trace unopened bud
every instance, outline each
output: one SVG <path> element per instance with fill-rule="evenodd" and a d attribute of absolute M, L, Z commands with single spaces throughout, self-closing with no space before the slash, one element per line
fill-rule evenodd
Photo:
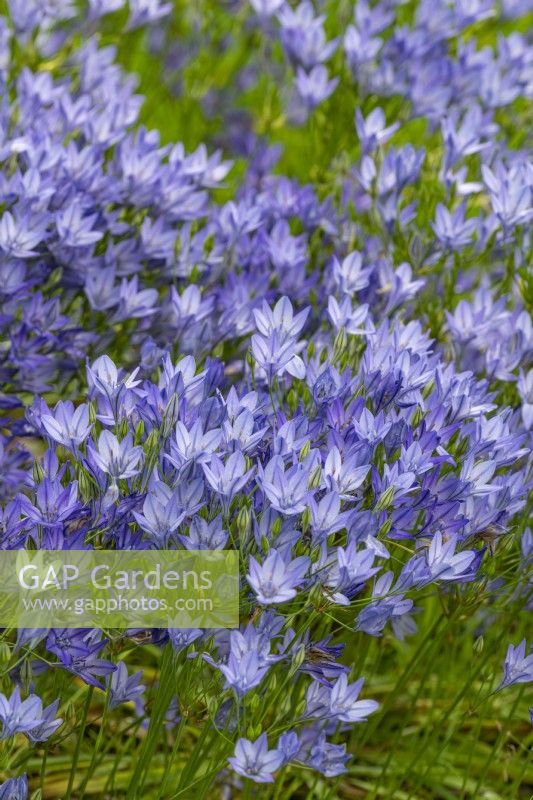
<path fill-rule="evenodd" d="M 389 507 L 392 503 L 394 499 L 395 493 L 395 489 L 394 485 L 391 485 L 381 494 L 377 502 L 374 510 L 377 512 L 384 510 Z"/>
<path fill-rule="evenodd" d="M 240 535 L 243 536 L 248 532 L 250 521 L 250 512 L 247 506 L 243 506 L 239 511 L 237 515 L 236 522 L 237 528 Z"/>
<path fill-rule="evenodd" d="M 308 455 L 311 449 L 311 442 L 308 438 L 304 444 L 300 452 L 299 459 L 300 461 L 304 461 L 305 459 Z"/>
<path fill-rule="evenodd" d="M 319 488 L 321 483 L 322 473 L 322 466 L 318 465 L 312 472 L 309 481 L 309 485 L 308 483 L 309 488 Z"/>
<path fill-rule="evenodd" d="M 292 676 L 295 674 L 302 665 L 305 659 L 306 653 L 306 649 L 304 644 L 301 644 L 298 648 L 293 656 L 289 670 L 289 675 Z"/>
<path fill-rule="evenodd" d="M 0 644 L 0 664 L 5 664 L 9 663 L 11 656 L 11 649 L 5 641 Z"/>
<path fill-rule="evenodd" d="M 139 445 L 142 441 L 143 436 L 145 428 L 144 421 L 140 420 L 137 425 L 135 429 L 134 438 L 134 444 Z"/>
<path fill-rule="evenodd" d="M 345 328 L 341 328 L 338 332 L 335 338 L 333 348 L 333 361 L 339 361 L 346 351 L 348 346 L 348 339 L 347 334 Z"/>
<path fill-rule="evenodd" d="M 23 660 L 20 670 L 20 678 L 22 686 L 26 692 L 29 692 L 32 681 L 33 673 L 30 659 Z"/>
<path fill-rule="evenodd" d="M 144 451 L 147 457 L 153 456 L 158 452 L 159 448 L 159 440 L 160 434 L 157 429 L 153 429 L 148 435 L 144 443 Z"/>
<path fill-rule="evenodd" d="M 91 480 L 88 474 L 84 468 L 80 468 L 77 475 L 78 485 L 81 497 L 82 497 L 85 503 L 93 496 L 93 489 Z"/>
<path fill-rule="evenodd" d="M 33 478 L 36 483 L 41 483 L 45 476 L 44 469 L 39 461 L 35 460 L 33 464 L 32 471 Z"/>
<path fill-rule="evenodd" d="M 88 405 L 89 422 L 94 425 L 95 424 L 97 419 L 96 412 L 96 408 L 94 403 L 90 402 Z"/>

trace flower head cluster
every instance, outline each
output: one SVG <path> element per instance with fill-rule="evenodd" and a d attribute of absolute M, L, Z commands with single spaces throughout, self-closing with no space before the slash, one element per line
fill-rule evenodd
<path fill-rule="evenodd" d="M 241 621 L 239 629 L 127 630 L 111 642 L 99 629 L 21 629 L 12 648 L 36 680 L 59 675 L 107 692 L 106 712 L 147 714 L 141 673 L 127 661 L 143 642 L 173 655 L 194 691 L 183 717 L 180 696 L 154 717 L 152 728 L 183 726 L 189 713 L 233 741 L 234 751 L 213 781 L 249 779 L 268 784 L 287 764 L 315 769 L 328 778 L 344 773 L 349 755 L 339 736 L 377 711 L 378 701 L 360 698 L 364 679 L 351 680 L 354 643 L 413 637 L 428 594 L 439 595 L 444 607 L 464 603 L 480 628 L 489 624 L 473 600 L 530 603 L 532 543 L 525 521 L 532 481 L 533 377 L 532 280 L 528 269 L 533 171 L 513 117 L 532 92 L 531 47 L 520 32 L 503 33 L 489 46 L 474 33 L 497 13 L 510 18 L 528 10 L 522 0 L 470 3 L 421 0 L 406 11 L 404 3 L 358 1 L 344 31 L 309 1 L 253 0 L 242 7 L 248 23 L 223 39 L 240 54 L 233 79 L 202 97 L 208 131 L 220 119 L 222 130 L 191 150 L 147 126 L 135 80 L 119 66 L 120 51 L 78 31 L 124 9 L 124 0 L 90 0 L 85 20 L 74 3 L 46 3 L 41 15 L 34 1 L 9 3 L 10 15 L 0 18 L 0 418 L 0 549 L 239 550 Z M 186 75 L 199 43 L 172 50 L 171 2 L 129 0 L 124 35 L 154 24 L 150 47 L 170 74 Z M 34 690 L 24 699 L 18 686 L 0 700 L 1 739 L 23 734 L 33 743 L 44 742 L 59 728 L 59 699 L 46 706 Z M 508 649 L 501 688 L 533 679 L 525 641 Z M 267 85 L 269 98 L 257 119 L 239 95 Z M 27 798 L 24 775 L 0 784 L 0 798 Z M 255 44 L 251 49 L 233 37 L 247 35 Z"/>

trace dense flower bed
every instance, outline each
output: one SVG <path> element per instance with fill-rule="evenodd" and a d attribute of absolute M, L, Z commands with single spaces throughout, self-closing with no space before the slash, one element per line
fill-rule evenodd
<path fill-rule="evenodd" d="M 143 792 L 146 763 L 158 747 L 154 732 L 189 754 L 177 789 L 169 780 L 167 796 L 192 797 L 213 787 L 239 798 L 251 781 L 267 783 L 311 769 L 331 780 L 349 769 L 346 743 L 351 725 L 384 719 L 362 656 L 371 637 L 417 638 L 417 619 L 433 599 L 475 621 L 477 633 L 501 625 L 503 674 L 495 675 L 492 691 L 533 679 L 533 655 L 511 635 L 490 607 L 531 610 L 533 538 L 527 526 L 533 418 L 533 279 L 530 272 L 533 169 L 520 131 L 532 90 L 532 51 L 518 23 L 528 6 L 520 0 L 455 2 L 324 4 L 253 0 L 219 12 L 240 17 L 221 54 L 189 7 L 181 51 L 172 38 L 173 3 L 93 0 L 87 4 L 9 0 L 9 15 L 0 18 L 0 156 L 0 328 L 0 540 L 2 548 L 239 549 L 241 558 L 241 629 L 107 632 L 28 629 L 2 635 L 2 798 L 27 798 L 28 783 L 46 793 L 48 772 L 31 766 L 31 751 L 53 753 L 72 732 L 82 741 L 95 689 L 106 691 L 101 725 L 89 764 L 80 765 L 78 747 L 65 797 L 82 797 L 96 769 L 106 729 L 120 704 L 135 701 L 134 731 L 150 725 L 132 776 L 128 798 Z M 215 135 L 192 151 L 140 123 L 143 98 L 108 44 L 110 20 L 132 38 L 151 25 L 147 41 L 176 95 L 204 37 L 218 59 L 236 53 L 231 79 L 205 97 L 204 114 L 222 121 Z M 156 695 L 145 706 L 142 650 L 158 664 Z M 190 697 L 188 715 L 179 704 L 182 690 Z"/>

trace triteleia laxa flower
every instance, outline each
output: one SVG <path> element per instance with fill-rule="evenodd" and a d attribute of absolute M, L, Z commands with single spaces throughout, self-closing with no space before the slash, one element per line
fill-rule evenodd
<path fill-rule="evenodd" d="M 259 564 L 252 555 L 249 561 L 249 573 L 246 578 L 254 591 L 259 602 L 264 604 L 281 603 L 291 599 L 296 596 L 296 589 L 303 581 L 308 570 L 310 561 L 308 557 L 304 556 L 299 557 L 287 563 L 283 559 L 278 551 L 273 548 L 263 563 Z"/>
<path fill-rule="evenodd" d="M 28 786 L 27 775 L 16 778 L 12 778 L 0 784 L 0 800 L 27 800 L 28 796 Z"/>
<path fill-rule="evenodd" d="M 517 646 L 509 645 L 504 663 L 504 676 L 499 688 L 503 688 L 518 683 L 525 683 L 533 681 L 533 652 L 526 656 L 526 641 L 524 638 Z"/>
<path fill-rule="evenodd" d="M 100 435 L 97 449 L 89 445 L 91 456 L 96 465 L 115 480 L 132 478 L 142 469 L 140 463 L 143 456 L 143 450 L 141 446 L 134 446 L 132 434 L 128 433 L 121 442 L 110 431 L 104 430 Z"/>
<path fill-rule="evenodd" d="M 262 733 L 255 742 L 242 738 L 237 741 L 234 755 L 228 759 L 233 769 L 241 775 L 251 779 L 257 783 L 270 783 L 274 781 L 273 773 L 283 764 L 283 754 L 277 750 L 268 750 L 267 733 Z"/>
<path fill-rule="evenodd" d="M 61 719 L 53 720 L 58 707 L 58 701 L 43 711 L 41 698 L 31 693 L 23 702 L 20 696 L 20 690 L 16 688 L 8 700 L 5 695 L 0 694 L 0 719 L 2 723 L 1 739 L 5 739 L 19 733 L 24 733 L 29 736 L 35 730 L 35 736 L 34 741 L 46 740 L 61 724 Z"/>

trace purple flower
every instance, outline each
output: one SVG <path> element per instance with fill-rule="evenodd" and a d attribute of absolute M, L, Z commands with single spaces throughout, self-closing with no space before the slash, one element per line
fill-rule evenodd
<path fill-rule="evenodd" d="M 330 712 L 333 717 L 341 721 L 353 723 L 357 722 L 366 721 L 368 715 L 376 711 L 380 704 L 373 700 L 357 700 L 364 683 L 364 678 L 361 678 L 349 686 L 346 674 L 342 673 L 339 677 L 331 690 L 330 699 Z"/>
<path fill-rule="evenodd" d="M 305 575 L 309 567 L 309 557 L 301 556 L 286 564 L 279 552 L 273 548 L 261 566 L 252 555 L 249 561 L 249 573 L 246 578 L 254 591 L 259 602 L 265 604 L 286 602 L 296 596 L 296 589 L 304 580 Z"/>
<path fill-rule="evenodd" d="M 116 269 L 112 266 L 107 268 L 98 268 L 87 273 L 85 281 L 85 291 L 92 309 L 100 311 L 104 311 L 116 306 L 119 300 L 116 291 L 115 283 Z"/>
<path fill-rule="evenodd" d="M 378 107 L 371 112 L 365 120 L 359 107 L 355 113 L 355 124 L 358 136 L 360 140 L 363 153 L 368 153 L 373 151 L 377 146 L 385 143 L 398 130 L 399 126 L 398 122 L 386 128 L 385 115 L 382 109 Z"/>
<path fill-rule="evenodd" d="M 268 750 L 267 733 L 262 733 L 255 742 L 242 738 L 237 741 L 233 757 L 228 760 L 233 769 L 242 776 L 249 778 L 257 783 L 270 783 L 274 781 L 273 773 L 283 764 L 283 754 L 276 750 Z"/>
<path fill-rule="evenodd" d="M 287 3 L 282 7 L 278 15 L 279 20 L 282 27 L 281 34 L 282 43 L 291 61 L 302 63 L 304 67 L 309 68 L 329 59 L 336 49 L 338 42 L 334 40 L 327 42 L 323 26 L 324 16 L 315 17 L 313 5 L 308 0 L 304 0 L 293 10 Z"/>
<path fill-rule="evenodd" d="M 63 721 L 61 718 L 56 718 L 59 705 L 59 698 L 42 710 L 42 716 L 39 725 L 26 732 L 28 737 L 32 742 L 42 742 L 47 740 L 61 725 Z"/>
<path fill-rule="evenodd" d="M 532 168 L 531 164 L 517 162 L 507 169 L 501 161 L 498 161 L 493 172 L 486 164 L 482 166 L 483 179 L 489 190 L 492 207 L 495 214 L 505 230 L 528 221 L 533 217 L 533 207 L 531 199 L 531 176 Z"/>
<path fill-rule="evenodd" d="M 294 731 L 288 731 L 279 737 L 276 750 L 282 755 L 283 760 L 283 764 L 290 763 L 297 754 L 300 748 L 300 744 L 298 734 Z"/>
<path fill-rule="evenodd" d="M 8 255 L 19 258 L 30 258 L 37 255 L 36 247 L 45 237 L 45 227 L 36 220 L 32 224 L 31 220 L 27 215 L 20 218 L 15 218 L 9 211 L 5 211 L 0 221 L 0 248 Z"/>
<path fill-rule="evenodd" d="M 445 165 L 446 171 L 450 169 L 461 159 L 466 156 L 474 154 L 490 147 L 490 142 L 481 142 L 480 137 L 485 133 L 490 133 L 495 126 L 486 125 L 486 121 L 479 105 L 475 104 L 467 109 L 459 124 L 457 113 L 452 113 L 442 121 L 441 126 L 444 143 L 446 148 Z"/>
<path fill-rule="evenodd" d="M 32 503 L 27 496 L 20 496 L 21 510 L 23 515 L 43 526 L 55 527 L 59 523 L 65 522 L 75 514 L 80 508 L 80 503 L 78 499 L 78 485 L 76 480 L 64 488 L 58 478 L 51 479 L 44 477 L 37 487 L 35 494 L 35 503 Z"/>
<path fill-rule="evenodd" d="M 318 572 L 319 576 L 323 579 L 326 587 L 331 593 L 332 600 L 336 603 L 343 605 L 349 605 L 351 600 L 358 592 L 362 590 L 367 580 L 378 572 L 380 568 L 373 566 L 375 558 L 375 550 L 368 548 L 357 550 L 356 541 L 352 540 L 346 548 L 336 547 L 336 563 L 325 566 L 324 573 Z"/>
<path fill-rule="evenodd" d="M 125 702 L 133 702 L 138 703 L 146 688 L 141 683 L 143 675 L 142 670 L 128 677 L 128 671 L 125 663 L 122 661 L 118 663 L 117 668 L 110 676 L 109 693 L 109 708 L 112 709 Z"/>
<path fill-rule="evenodd" d="M 370 635 L 380 636 L 386 624 L 390 621 L 394 622 L 412 609 L 414 602 L 410 599 L 405 599 L 404 593 L 390 593 L 393 577 L 393 572 L 386 572 L 377 579 L 373 591 L 373 597 L 378 598 L 362 609 L 357 618 L 356 630 L 360 630 Z"/>
<path fill-rule="evenodd" d="M 171 489 L 162 482 L 156 482 L 152 490 L 147 494 L 143 504 L 143 513 L 132 512 L 135 519 L 143 531 L 147 532 L 159 546 L 168 546 L 170 540 L 186 517 L 188 512 L 180 504 L 180 493 Z"/>
<path fill-rule="evenodd" d="M 203 462 L 202 466 L 205 476 L 209 484 L 215 492 L 221 496 L 224 505 L 227 509 L 233 498 L 246 484 L 252 477 L 254 470 L 253 468 L 246 470 L 246 462 L 242 452 L 235 452 L 230 455 L 225 463 L 217 455 L 212 455 L 209 464 Z"/>
<path fill-rule="evenodd" d="M 138 385 L 140 381 L 134 380 L 138 370 L 137 368 L 132 374 L 125 378 L 120 378 L 117 368 L 113 361 L 106 354 L 95 360 L 92 365 L 87 367 L 87 372 L 90 385 L 94 386 L 95 390 L 101 393 L 111 401 L 115 400 L 121 392 L 131 389 Z"/>
<path fill-rule="evenodd" d="M 212 454 L 218 448 L 223 433 L 218 427 L 204 432 L 203 421 L 199 417 L 189 430 L 182 421 L 178 421 L 176 425 L 175 440 L 171 445 L 172 456 L 167 456 L 171 462 L 179 468 L 192 462 L 199 463 L 209 463 Z"/>
<path fill-rule="evenodd" d="M 301 359 L 297 354 L 297 350 L 301 348 L 294 339 L 282 341 L 278 332 L 274 331 L 267 338 L 257 334 L 252 336 L 251 343 L 252 354 L 257 364 L 266 372 L 268 380 L 271 381 L 274 375 L 282 375 L 287 372 L 295 377 L 302 378 L 305 374 L 305 368 Z"/>
<path fill-rule="evenodd" d="M 350 300 L 347 296 L 339 304 L 333 296 L 328 297 L 328 315 L 333 325 L 338 329 L 345 328 L 347 333 L 354 335 L 366 334 L 373 333 L 374 329 L 372 322 L 368 319 L 369 315 L 369 308 L 368 304 L 362 305 L 354 310 Z"/>
<path fill-rule="evenodd" d="M 346 772 L 346 762 L 349 757 L 346 751 L 346 744 L 338 745 L 327 742 L 325 733 L 321 731 L 317 734 L 312 728 L 309 732 L 310 743 L 306 742 L 306 731 L 302 735 L 303 743 L 298 758 L 305 763 L 311 766 L 329 778 L 338 776 Z"/>
<path fill-rule="evenodd" d="M 284 4 L 285 0 L 250 0 L 252 6 L 260 18 L 268 18 L 274 15 Z"/>
<path fill-rule="evenodd" d="M 103 232 L 93 230 L 94 224 L 97 218 L 97 214 L 85 216 L 82 208 L 75 200 L 65 209 L 57 214 L 56 219 L 56 224 L 61 243 L 64 246 L 75 248 L 93 245 L 103 237 Z"/>
<path fill-rule="evenodd" d="M 115 322 L 133 318 L 143 318 L 151 314 L 156 313 L 155 305 L 158 299 L 158 292 L 154 289 L 138 289 L 139 284 L 138 277 L 136 276 L 129 281 L 124 278 L 121 283 L 118 296 L 119 306 L 112 319 Z"/>
<path fill-rule="evenodd" d="M 313 67 L 309 73 L 300 67 L 298 69 L 295 84 L 298 92 L 307 107 L 312 109 L 328 98 L 332 94 L 339 82 L 338 78 L 329 79 L 328 70 L 322 63 Z"/>
<path fill-rule="evenodd" d="M 128 479 L 138 474 L 141 468 L 140 462 L 143 456 L 143 449 L 139 446 L 133 446 L 133 436 L 129 432 L 120 443 L 116 436 L 107 430 L 103 430 L 98 439 L 98 450 L 89 444 L 88 448 L 94 463 L 104 472 L 110 475 L 114 481 L 121 479 Z"/>
<path fill-rule="evenodd" d="M 533 652 L 526 656 L 526 641 L 524 638 L 516 647 L 510 644 L 508 648 L 504 664 L 504 676 L 499 688 L 500 689 L 518 683 L 527 683 L 533 681 Z"/>
<path fill-rule="evenodd" d="M 294 515 L 302 513 L 306 506 L 311 493 L 308 487 L 310 476 L 309 472 L 305 465 L 298 464 L 285 470 L 282 456 L 274 456 L 259 475 L 258 480 L 266 496 L 274 509 L 288 515 Z"/>
<path fill-rule="evenodd" d="M 447 581 L 460 580 L 468 572 L 469 568 L 476 557 L 476 553 L 470 550 L 455 553 L 458 537 L 455 535 L 450 536 L 447 541 L 443 544 L 441 532 L 437 532 L 434 536 L 430 545 L 427 556 L 428 567 L 433 580 L 443 580 Z"/>
<path fill-rule="evenodd" d="M 60 401 L 55 407 L 53 413 L 41 415 L 41 421 L 43 426 L 48 434 L 53 440 L 73 449 L 80 445 L 89 435 L 92 425 L 89 421 L 89 412 L 87 404 L 82 404 L 75 409 L 72 401 Z"/>
<path fill-rule="evenodd" d="M 281 297 L 272 310 L 265 301 L 263 302 L 262 309 L 254 309 L 254 316 L 256 325 L 260 334 L 266 337 L 275 331 L 279 333 L 282 340 L 292 339 L 298 337 L 304 326 L 311 308 L 307 308 L 295 315 L 290 300 L 286 297 Z"/>
<path fill-rule="evenodd" d="M 25 774 L 18 778 L 12 778 L 0 784 L 0 800 L 27 800 L 28 796 L 28 784 L 27 777 Z"/>
<path fill-rule="evenodd" d="M 269 664 L 262 664 L 257 653 L 253 651 L 248 651 L 238 655 L 233 652 L 230 653 L 227 664 L 221 664 L 217 667 L 222 673 L 226 679 L 226 683 L 230 687 L 240 696 L 244 696 L 252 689 L 258 685 L 269 670 Z"/>
<path fill-rule="evenodd" d="M 222 526 L 221 516 L 219 515 L 210 522 L 196 515 L 191 522 L 188 535 L 187 536 L 181 535 L 179 538 L 184 547 L 191 550 L 213 550 L 224 549 L 228 539 L 228 533 Z"/>
<path fill-rule="evenodd" d="M 65 669 L 84 680 L 87 684 L 104 689 L 104 684 L 97 679 L 107 676 L 116 669 L 115 665 L 103 659 L 98 658 L 98 654 L 108 640 L 102 640 L 100 632 L 96 629 L 89 631 L 81 629 L 52 629 L 48 634 L 46 641 L 46 646 L 49 651 L 59 657 L 61 664 Z"/>
<path fill-rule="evenodd" d="M 282 297 L 277 303 L 273 310 L 264 302 L 262 310 L 254 309 L 255 320 L 259 333 L 252 336 L 251 343 L 252 353 L 258 365 L 264 369 L 270 381 L 275 374 L 281 375 L 286 371 L 293 376 L 302 378 L 305 374 L 305 368 L 301 359 L 298 355 L 305 343 L 297 339 L 305 323 L 310 309 L 305 309 L 294 316 L 292 305 L 287 297 Z"/>
<path fill-rule="evenodd" d="M 191 629 L 168 629 L 168 633 L 170 641 L 175 652 L 179 652 L 187 648 L 191 644 L 203 635 L 203 631 L 200 629 L 189 628 Z"/>
<path fill-rule="evenodd" d="M 125 5 L 125 0 L 89 0 L 90 17 L 95 19 L 109 13 L 112 13 Z"/>
<path fill-rule="evenodd" d="M 447 249 L 456 250 L 460 250 L 472 242 L 472 233 L 476 230 L 478 223 L 478 219 L 465 219 L 465 207 L 462 203 L 452 214 L 439 202 L 436 212 L 436 219 L 435 223 L 431 223 L 434 231 L 441 244 Z"/>
<path fill-rule="evenodd" d="M 517 383 L 517 387 L 522 403 L 522 417 L 524 426 L 527 430 L 531 430 L 533 427 L 533 368 L 526 373 L 521 371 Z"/>
<path fill-rule="evenodd" d="M 15 688 L 9 700 L 4 695 L 0 693 L 0 719 L 2 723 L 2 728 L 0 739 L 6 739 L 18 733 L 24 733 L 35 741 L 43 741 L 49 738 L 62 723 L 61 719 L 53 720 L 58 707 L 59 701 L 57 701 L 43 711 L 41 699 L 31 693 L 26 700 L 22 701 L 20 695 L 20 690 Z"/>
<path fill-rule="evenodd" d="M 351 296 L 357 292 L 361 291 L 369 285 L 371 270 L 364 266 L 363 255 L 358 251 L 353 251 L 344 258 L 341 263 L 335 256 L 332 263 L 333 267 L 333 276 L 337 285 L 342 292 Z"/>
<path fill-rule="evenodd" d="M 364 453 L 361 451 L 349 455 L 343 459 L 338 448 L 334 446 L 329 452 L 324 467 L 324 477 L 328 485 L 337 492 L 342 499 L 351 499 L 351 497 L 363 483 L 371 467 L 367 464 L 360 465 L 361 455 L 364 460 Z"/>
<path fill-rule="evenodd" d="M 159 0 L 129 0 L 130 14 L 128 25 L 129 29 L 133 29 L 144 25 L 153 23 L 171 13 L 173 7 L 171 2 L 166 3 Z"/>

